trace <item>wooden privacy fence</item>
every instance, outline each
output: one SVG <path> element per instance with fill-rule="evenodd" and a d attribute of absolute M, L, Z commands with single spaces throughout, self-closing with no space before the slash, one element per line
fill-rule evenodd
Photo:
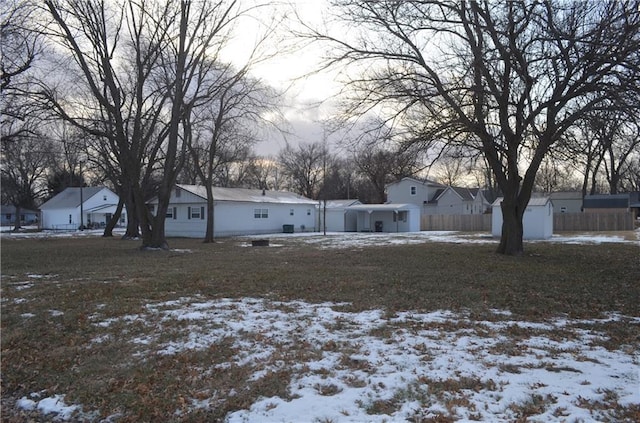
<path fill-rule="evenodd" d="M 421 230 L 426 231 L 431 231 L 435 230 L 444 231 L 458 231 L 481 232 L 491 232 L 491 214 L 477 214 L 475 215 L 425 215 L 421 216 Z"/>
<path fill-rule="evenodd" d="M 553 232 L 582 231 L 621 231 L 634 230 L 633 214 L 629 212 L 607 212 L 605 213 L 558 213 L 554 214 Z M 482 215 L 425 215 L 421 216 L 421 231 L 457 231 L 480 232 L 491 232 L 491 214 L 484 214 Z"/>
<path fill-rule="evenodd" d="M 625 211 L 623 212 L 584 213 L 562 213 L 554 214 L 554 224 L 553 228 L 554 232 L 577 231 L 625 231 L 634 229 L 633 214 Z"/>

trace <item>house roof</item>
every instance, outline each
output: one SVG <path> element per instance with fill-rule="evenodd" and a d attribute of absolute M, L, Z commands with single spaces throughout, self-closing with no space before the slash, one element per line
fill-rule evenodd
<path fill-rule="evenodd" d="M 242 202 L 265 203 L 303 204 L 316 204 L 317 202 L 297 194 L 291 192 L 281 191 L 275 191 L 240 188 L 235 188 L 213 187 L 213 196 L 215 201 L 229 201 Z M 205 187 L 198 185 L 189 185 L 177 184 L 178 187 L 199 197 L 206 200 L 207 196 Z"/>
<path fill-rule="evenodd" d="M 430 186 L 441 187 L 445 187 L 445 185 L 439 183 L 428 179 L 418 179 L 410 177 L 405 177 L 397 181 L 395 181 L 386 185 L 386 187 L 393 185 L 398 184 L 403 181 L 410 181 L 419 184 Z"/>
<path fill-rule="evenodd" d="M 544 206 L 551 201 L 550 197 L 546 196 L 544 197 L 534 197 L 530 198 L 529 202 L 526 207 L 535 206 Z M 498 197 L 492 204 L 492 206 L 500 206 L 500 204 L 503 200 L 503 197 Z"/>
<path fill-rule="evenodd" d="M 14 214 L 16 211 L 16 207 L 13 205 L 0 205 L 0 213 L 3 214 Z M 21 208 L 21 213 L 28 214 L 37 214 L 38 212 L 34 210 L 25 208 Z"/>
<path fill-rule="evenodd" d="M 386 204 L 361 204 L 350 206 L 349 205 L 348 210 L 363 211 L 404 211 L 414 209 L 419 209 L 419 206 L 412 204 L 388 203 Z"/>
<path fill-rule="evenodd" d="M 585 196 L 583 202 L 583 206 L 585 209 L 590 208 L 628 208 L 630 201 L 630 196 L 628 192 L 623 194 L 603 194 L 589 195 Z"/>
<path fill-rule="evenodd" d="M 553 192 L 548 194 L 552 200 L 561 200 L 559 199 L 567 200 L 571 199 L 572 200 L 582 200 L 582 193 L 579 191 L 567 191 L 563 192 Z"/>
<path fill-rule="evenodd" d="M 360 200 L 354 199 L 336 199 L 334 200 L 328 200 L 326 203 L 326 208 L 329 209 L 336 209 L 345 208 L 354 205 L 361 204 Z M 321 206 L 323 207 L 324 206 L 321 201 Z"/>
<path fill-rule="evenodd" d="M 80 206 L 81 188 L 79 187 L 69 187 L 64 190 L 40 206 L 41 209 L 75 208 Z M 82 187 L 82 198 L 84 202 L 95 195 L 102 190 L 109 188 L 103 187 Z"/>

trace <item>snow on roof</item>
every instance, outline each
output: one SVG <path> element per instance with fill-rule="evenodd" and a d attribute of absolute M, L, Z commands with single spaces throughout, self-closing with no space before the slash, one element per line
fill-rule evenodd
<path fill-rule="evenodd" d="M 252 189 L 240 188 L 235 188 L 213 187 L 213 196 L 215 201 L 229 201 L 242 202 L 265 203 L 302 204 L 316 204 L 317 202 L 297 194 L 285 191 L 276 191 Z M 206 189 L 204 186 L 196 185 L 189 185 L 177 184 L 178 187 L 204 199 L 207 199 Z"/>
<path fill-rule="evenodd" d="M 326 203 L 326 208 L 329 209 L 334 209 L 345 208 L 354 205 L 361 204 L 360 200 L 354 199 L 337 199 L 335 200 L 328 200 Z M 324 203 L 322 201 L 321 203 L 321 207 L 324 207 Z"/>
<path fill-rule="evenodd" d="M 81 191 L 82 189 L 82 198 L 84 202 L 95 195 L 102 190 L 109 188 L 103 187 L 69 187 L 64 190 L 40 206 L 41 209 L 73 208 L 80 206 Z"/>
<path fill-rule="evenodd" d="M 393 182 L 392 182 L 386 185 L 386 187 L 393 185 L 398 184 L 405 180 L 413 182 L 427 186 L 429 186 L 444 187 L 445 185 L 438 183 L 438 182 L 427 179 L 418 179 L 410 177 L 405 177 L 397 181 Z"/>
<path fill-rule="evenodd" d="M 550 197 L 546 196 L 544 197 L 532 197 L 529 201 L 527 205 L 527 207 L 532 206 L 545 206 L 549 201 L 550 203 Z M 503 197 L 499 197 L 493 202 L 492 206 L 500 206 L 500 204 L 503 200 Z"/>

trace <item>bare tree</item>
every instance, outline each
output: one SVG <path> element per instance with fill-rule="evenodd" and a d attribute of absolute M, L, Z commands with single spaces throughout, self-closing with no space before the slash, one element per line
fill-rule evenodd
<path fill-rule="evenodd" d="M 325 143 L 319 142 L 314 142 L 312 143 L 303 143 L 295 147 L 287 144 L 285 148 L 280 151 L 278 158 L 282 171 L 283 177 L 287 179 L 290 189 L 295 192 L 308 198 L 317 199 L 323 176 L 323 165 L 328 153 Z"/>
<path fill-rule="evenodd" d="M 274 190 L 281 190 L 278 161 L 272 157 L 264 157 L 254 156 L 249 158 L 246 167 L 246 185 L 257 189 Z"/>
<path fill-rule="evenodd" d="M 60 43 L 73 58 L 79 70 L 86 94 L 72 99 L 82 107 L 72 107 L 72 102 L 61 99 L 55 88 L 49 86 L 40 93 L 61 117 L 106 142 L 120 168 L 119 180 L 127 185 L 122 195 L 133 201 L 128 210 L 134 209 L 142 232 L 143 247 L 168 248 L 164 228 L 166 212 L 172 189 L 186 155 L 185 122 L 189 122 L 193 108 L 211 94 L 205 81 L 211 62 L 206 57 L 216 55 L 226 44 L 234 22 L 243 12 L 236 0 L 167 2 L 127 0 L 120 4 L 79 0 L 56 1 L 48 0 L 45 4 L 55 24 L 49 30 L 55 40 Z M 146 186 L 153 180 L 157 180 L 158 209 L 154 216 L 145 206 Z"/>
<path fill-rule="evenodd" d="M 271 91 L 257 79 L 249 77 L 248 72 L 253 62 L 251 57 L 243 68 L 237 69 L 228 64 L 212 64 L 209 73 L 210 94 L 206 103 L 194 108 L 194 118 L 192 122 L 184 122 L 187 133 L 186 139 L 191 157 L 191 163 L 196 174 L 204 186 L 207 193 L 207 222 L 204 242 L 214 242 L 214 204 L 213 185 L 229 186 L 232 182 L 232 175 L 248 157 L 250 148 L 256 142 L 259 127 L 265 123 L 263 113 L 269 111 L 274 107 L 271 99 L 275 97 Z"/>
<path fill-rule="evenodd" d="M 46 196 L 46 177 L 51 161 L 51 145 L 44 137 L 33 134 L 1 138 L 1 159 L 0 169 L 2 192 L 2 199 L 16 207 L 16 218 L 14 230 L 18 230 L 21 223 L 20 219 L 21 209 L 26 208 L 36 210 L 39 202 Z"/>
<path fill-rule="evenodd" d="M 563 139 L 563 135 L 587 112 L 602 105 L 608 98 L 621 98 L 621 93 L 638 89 L 640 62 L 640 10 L 638 1 L 618 2 L 548 1 L 530 2 L 455 1 L 449 0 L 363 2 L 352 0 L 336 0 L 340 22 L 348 21 L 354 38 L 339 38 L 321 31 L 309 30 L 311 39 L 330 43 L 334 50 L 327 64 L 356 64 L 361 71 L 350 83 L 357 100 L 348 112 L 361 113 L 379 110 L 391 126 L 400 126 L 415 132 L 415 141 L 430 149 L 462 144 L 475 149 L 486 158 L 504 198 L 502 202 L 503 226 L 498 253 L 517 255 L 523 252 L 523 215 L 530 198 L 536 175 L 545 156 Z"/>

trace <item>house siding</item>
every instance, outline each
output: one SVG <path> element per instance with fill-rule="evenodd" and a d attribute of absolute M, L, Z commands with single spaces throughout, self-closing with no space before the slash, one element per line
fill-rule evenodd
<path fill-rule="evenodd" d="M 387 186 L 387 200 L 389 203 L 400 204 L 414 204 L 420 207 L 432 200 L 437 190 L 443 188 L 443 185 L 432 182 L 424 182 L 410 178 L 405 178 Z M 411 194 L 411 187 L 415 187 L 415 195 Z"/>
<path fill-rule="evenodd" d="M 302 198 L 292 200 L 290 196 L 282 202 L 275 200 L 270 201 L 269 196 L 259 197 L 259 201 L 225 200 L 217 200 L 214 191 L 214 236 L 219 237 L 279 233 L 283 231 L 283 225 L 293 225 L 295 232 L 308 231 L 315 231 L 317 220 L 317 205 L 314 201 Z M 205 236 L 207 220 L 206 211 L 206 199 L 187 190 L 198 189 L 204 196 L 204 190 L 200 187 L 189 186 L 184 189 L 177 187 L 173 191 L 168 205 L 173 214 L 165 219 L 165 235 L 171 237 L 180 237 L 199 238 Z M 197 208 L 200 212 L 200 218 L 190 218 L 189 211 Z M 261 210 L 261 217 L 256 219 L 255 214 L 256 209 Z M 157 198 L 149 204 L 157 208 Z M 242 189 L 237 189 L 235 193 L 243 193 Z M 247 189 L 247 195 L 252 195 Z"/>

